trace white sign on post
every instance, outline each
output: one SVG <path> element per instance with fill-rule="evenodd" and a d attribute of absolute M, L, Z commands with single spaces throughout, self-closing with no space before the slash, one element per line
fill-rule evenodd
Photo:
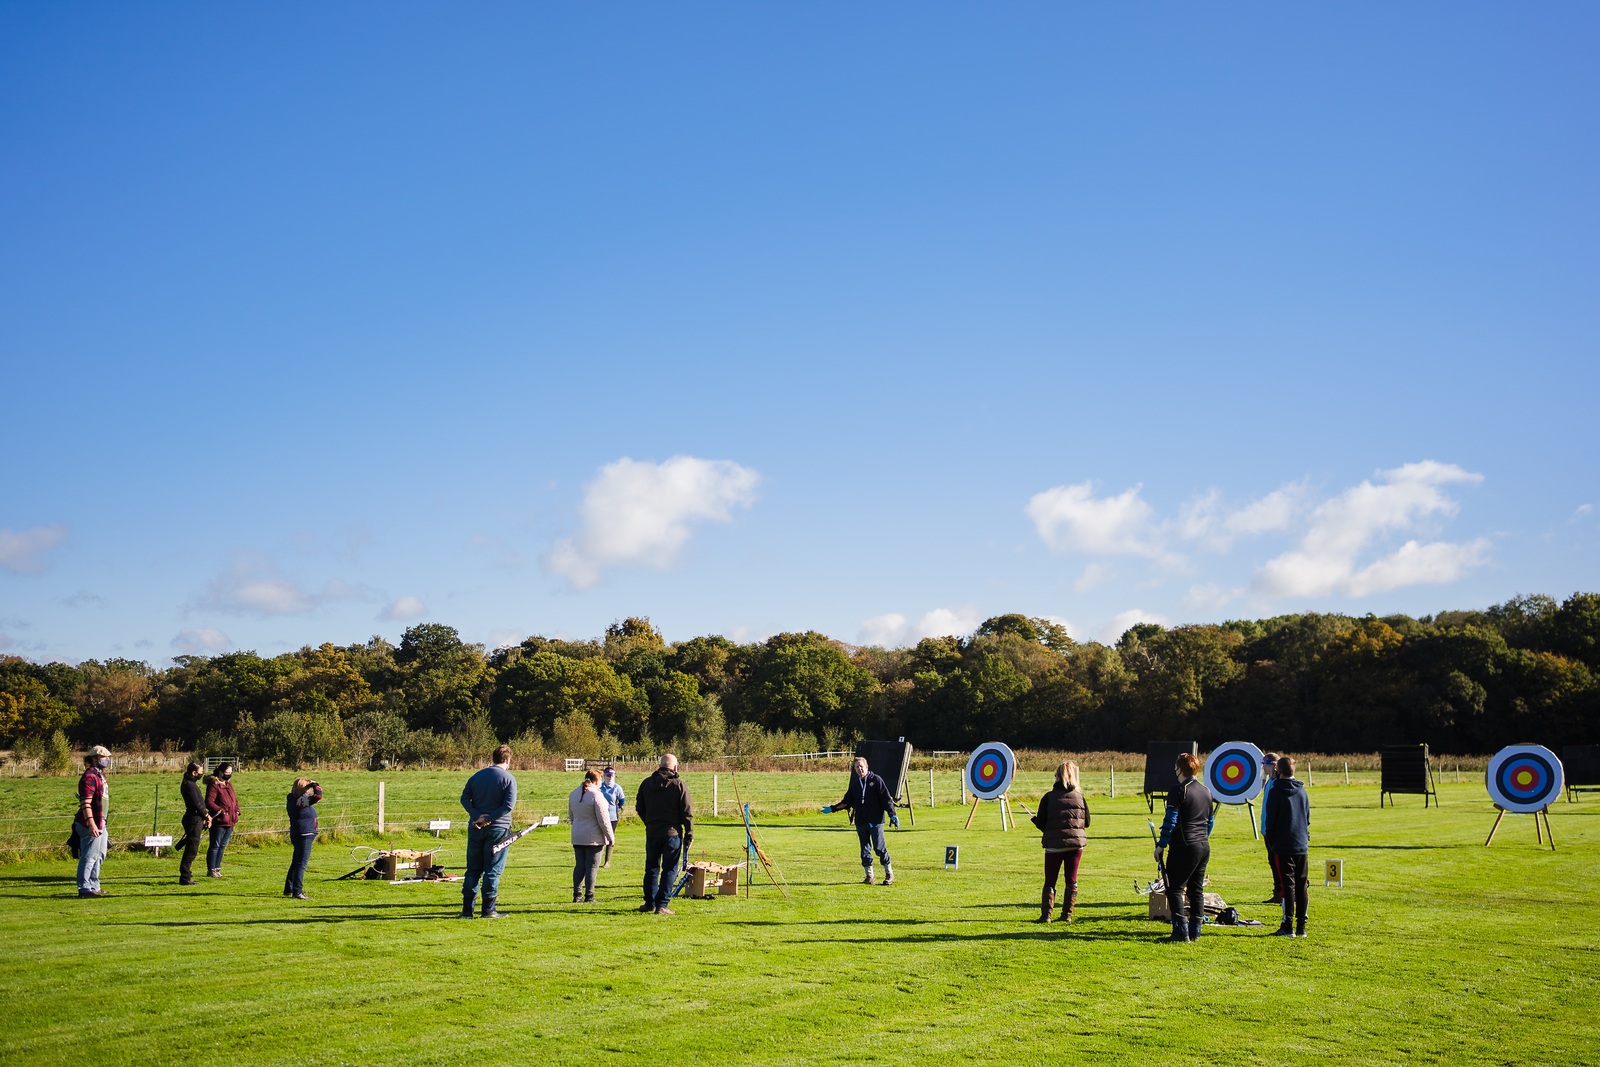
<path fill-rule="evenodd" d="M 452 824 L 450 820 L 439 819 L 429 821 L 428 829 L 438 836 L 440 831 L 446 831 L 450 830 Z"/>
<path fill-rule="evenodd" d="M 161 848 L 170 848 L 173 844 L 173 839 L 171 835 L 146 835 L 144 839 L 144 846 L 158 855 Z"/>

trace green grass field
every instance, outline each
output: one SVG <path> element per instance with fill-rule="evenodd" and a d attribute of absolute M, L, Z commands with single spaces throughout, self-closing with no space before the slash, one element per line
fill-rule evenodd
<path fill-rule="evenodd" d="M 891 835 L 898 885 L 861 886 L 854 835 L 841 816 L 775 813 L 827 804 L 842 792 L 842 774 L 740 775 L 740 790 L 758 811 L 764 846 L 789 879 L 790 900 L 759 879 L 752 899 L 680 900 L 673 918 L 638 914 L 641 829 L 628 821 L 596 906 L 569 905 L 571 855 L 565 826 L 532 834 L 510 852 L 499 922 L 457 921 L 458 887 L 329 880 L 353 868 L 350 845 L 369 842 L 376 776 L 346 771 L 324 777 L 326 818 L 349 828 L 315 850 L 305 903 L 279 897 L 289 849 L 273 836 L 230 850 L 226 878 L 180 889 L 173 858 L 114 851 L 103 872 L 110 899 L 76 900 L 70 860 L 29 858 L 0 865 L 0 996 L 7 1007 L 0 1063 L 158 1063 L 191 1060 L 260 1064 L 644 1062 L 689 1059 L 736 1063 L 908 1063 L 940 1057 L 999 1063 L 1285 1062 L 1582 1064 L 1600 1061 L 1600 800 L 1555 806 L 1556 853 L 1537 846 L 1529 817 L 1507 817 L 1492 848 L 1482 846 L 1494 813 L 1479 784 L 1446 785 L 1440 810 L 1411 797 L 1380 811 L 1375 785 L 1314 787 L 1311 938 L 1272 940 L 1266 864 L 1242 814 L 1224 809 L 1214 834 L 1211 887 L 1267 928 L 1211 930 L 1196 945 L 1162 945 L 1133 884 L 1153 876 L 1144 802 L 1096 795 L 1077 923 L 1035 926 L 1041 853 L 1030 825 L 1002 834 L 995 804 L 983 805 L 970 831 L 953 795 Z M 431 817 L 456 817 L 461 774 L 402 773 L 388 776 L 389 820 L 416 827 Z M 65 837 L 71 779 L 0 780 L 0 813 Z M 113 838 L 148 833 L 154 777 L 114 777 Z M 272 828 L 290 774 L 256 771 L 239 777 L 249 828 Z M 728 776 L 721 777 L 724 816 L 698 824 L 694 852 L 728 863 L 742 848 Z M 574 775 L 521 773 L 526 813 L 561 810 Z M 1319 862 L 1343 858 L 1346 887 L 1322 888 Z M 176 787 L 163 778 L 162 831 L 174 830 Z M 710 775 L 690 775 L 698 810 L 710 812 Z M 1013 793 L 1036 799 L 1048 776 L 1024 774 Z M 443 836 L 445 864 L 459 870 L 461 834 Z M 961 845 L 961 869 L 941 870 L 944 845 Z M 395 842 L 421 846 L 431 835 L 394 832 Z"/>

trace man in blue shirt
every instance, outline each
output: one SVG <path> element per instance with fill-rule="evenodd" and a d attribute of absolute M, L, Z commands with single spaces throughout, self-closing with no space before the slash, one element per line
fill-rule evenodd
<path fill-rule="evenodd" d="M 621 785 L 617 782 L 615 769 L 609 766 L 604 769 L 599 793 L 608 806 L 613 839 L 626 802 L 626 795 Z M 603 867 L 609 867 L 613 845 L 605 845 Z"/>
<path fill-rule="evenodd" d="M 481 917 L 500 918 L 495 906 L 499 884 L 508 851 L 503 849 L 496 853 L 493 847 L 511 834 L 512 813 L 517 797 L 517 782 L 508 769 L 512 750 L 503 743 L 493 751 L 493 765 L 482 769 L 470 777 L 461 795 L 461 804 L 470 817 L 467 842 L 466 868 L 461 918 L 473 918 L 473 902 L 481 879 L 483 892 Z"/>

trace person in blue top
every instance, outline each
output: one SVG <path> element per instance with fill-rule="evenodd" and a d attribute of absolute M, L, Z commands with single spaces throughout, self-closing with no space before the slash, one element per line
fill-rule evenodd
<path fill-rule="evenodd" d="M 289 821 L 289 833 L 293 847 L 291 864 L 286 878 L 283 895 L 298 900 L 308 899 L 303 889 L 304 876 L 318 831 L 318 817 L 314 806 L 322 799 L 323 793 L 318 783 L 302 777 L 295 780 L 287 798 L 287 810 Z"/>
<path fill-rule="evenodd" d="M 874 881 L 873 864 L 874 852 L 883 864 L 885 875 L 882 885 L 888 886 L 894 883 L 892 863 L 885 839 L 883 826 L 886 815 L 891 826 L 898 828 L 898 818 L 895 812 L 895 803 L 883 779 L 870 771 L 866 758 L 856 757 L 853 766 L 853 776 L 843 798 L 837 803 L 823 807 L 821 811 L 825 814 L 843 810 L 852 812 L 860 846 L 860 855 L 864 873 L 863 884 L 871 885 Z"/>
<path fill-rule="evenodd" d="M 1259 830 L 1264 842 L 1266 827 L 1266 808 L 1269 796 L 1273 787 L 1277 770 L 1278 758 L 1275 753 L 1267 752 L 1261 757 L 1261 773 L 1264 779 L 1263 789 L 1259 799 L 1261 806 L 1259 818 Z M 1285 894 L 1278 870 L 1269 847 L 1266 852 L 1273 878 L 1272 897 L 1262 902 L 1268 904 L 1281 905 Z"/>
<path fill-rule="evenodd" d="M 1268 849 L 1284 891 L 1282 924 L 1273 936 L 1305 937 L 1309 878 L 1309 799 L 1303 784 L 1293 776 L 1295 767 L 1292 757 L 1284 756 L 1277 761 L 1274 787 L 1265 807 L 1265 833 Z M 1291 916 L 1295 924 L 1291 930 Z"/>
<path fill-rule="evenodd" d="M 614 768 L 609 766 L 604 769 L 599 792 L 609 807 L 609 817 L 614 840 L 616 830 L 625 806 L 626 796 L 623 789 L 617 781 Z M 614 844 L 606 844 L 602 866 L 608 868 Z"/>
<path fill-rule="evenodd" d="M 498 889 L 508 850 L 495 851 L 495 846 L 511 834 L 512 813 L 517 797 L 517 781 L 508 769 L 512 753 L 509 746 L 502 744 L 493 751 L 493 765 L 478 771 L 470 777 L 461 795 L 461 804 L 470 816 L 461 918 L 472 919 L 474 901 L 481 880 L 483 893 L 481 918 L 499 918 L 496 908 Z"/>

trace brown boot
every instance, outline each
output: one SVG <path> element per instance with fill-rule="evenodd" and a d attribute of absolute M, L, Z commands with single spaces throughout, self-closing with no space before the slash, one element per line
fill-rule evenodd
<path fill-rule="evenodd" d="M 1074 911 L 1078 895 L 1077 885 L 1073 885 L 1070 890 L 1070 894 L 1062 913 L 1061 920 L 1069 923 L 1073 921 Z"/>
<path fill-rule="evenodd" d="M 1046 924 L 1051 923 L 1055 899 L 1055 888 L 1047 888 L 1042 890 L 1041 899 L 1041 915 L 1035 922 Z"/>

